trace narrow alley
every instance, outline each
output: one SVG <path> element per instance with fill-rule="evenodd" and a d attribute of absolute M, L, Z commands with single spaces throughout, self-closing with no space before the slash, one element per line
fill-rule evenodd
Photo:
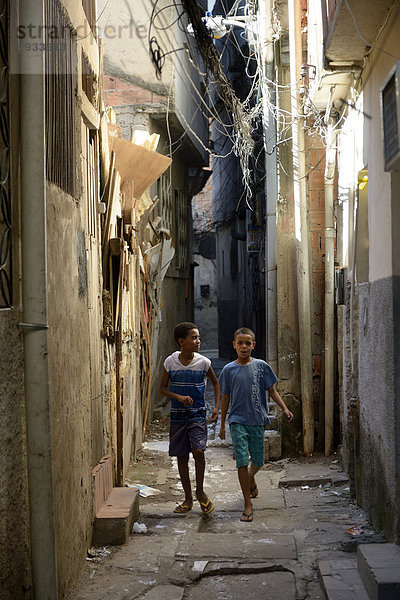
<path fill-rule="evenodd" d="M 354 570 L 354 556 L 347 553 L 355 549 L 356 538 L 346 532 L 353 527 L 360 527 L 369 532 L 367 517 L 350 498 L 349 483 L 333 457 L 326 459 L 320 456 L 312 460 L 285 459 L 267 464 L 258 475 L 259 496 L 254 500 L 255 514 L 253 523 L 239 522 L 243 503 L 230 444 L 212 440 L 207 451 L 206 488 L 215 505 L 214 513 L 204 517 L 197 502 L 191 512 L 185 515 L 176 515 L 173 511 L 182 494 L 176 466 L 168 456 L 168 436 L 165 431 L 150 438 L 129 474 L 129 479 L 159 490 L 155 495 L 140 499 L 140 515 L 137 522 L 145 526 L 146 532 L 131 535 L 126 545 L 118 548 L 107 547 L 107 556 L 99 562 L 89 556 L 83 579 L 70 600 L 136 599 L 179 600 L 183 598 L 194 600 L 210 597 L 233 600 L 254 599 L 316 600 L 325 598 L 320 585 L 317 565 L 320 560 L 351 561 Z"/>
<path fill-rule="evenodd" d="M 0 600 L 199 600 L 209 596 L 221 600 L 400 600 L 400 0 L 0 0 Z M 210 419 L 203 491 L 206 404 Z M 201 501 L 193 503 L 187 461 L 191 452 L 191 477 Z"/>
<path fill-rule="evenodd" d="M 89 552 L 83 577 L 69 600 L 104 600 L 108 598 L 131 600 L 198 600 L 209 597 L 219 600 L 277 600 L 316 600 L 325 598 L 321 585 L 318 565 L 325 560 L 346 569 L 346 590 L 350 594 L 361 586 L 355 565 L 355 552 L 358 541 L 382 541 L 382 537 L 373 533 L 365 514 L 350 497 L 349 479 L 341 470 L 335 455 L 328 457 L 320 455 L 307 459 L 295 458 L 268 461 L 257 477 L 259 495 L 254 500 L 254 521 L 248 524 L 239 521 L 243 506 L 230 438 L 222 442 L 217 436 L 218 424 L 209 425 L 205 488 L 215 505 L 214 513 L 204 516 L 196 502 L 191 512 L 184 515 L 174 515 L 175 505 L 183 499 L 175 459 L 168 457 L 168 420 L 158 420 L 150 425 L 148 438 L 129 471 L 125 484 L 142 486 L 139 514 L 127 543 L 121 547 L 94 548 Z M 218 374 L 219 360 L 213 363 Z M 354 597 L 343 595 L 342 599 Z M 353 596 L 360 599 L 368 596 Z"/>

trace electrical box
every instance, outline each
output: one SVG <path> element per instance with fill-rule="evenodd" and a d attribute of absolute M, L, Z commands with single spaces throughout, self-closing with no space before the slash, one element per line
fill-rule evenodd
<path fill-rule="evenodd" d="M 348 267 L 335 268 L 335 299 L 337 305 L 342 305 L 346 304 L 346 284 L 348 276 Z"/>

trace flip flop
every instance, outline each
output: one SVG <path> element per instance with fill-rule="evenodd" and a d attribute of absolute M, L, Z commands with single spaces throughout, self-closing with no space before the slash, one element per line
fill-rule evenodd
<path fill-rule="evenodd" d="M 251 498 L 255 498 L 257 497 L 259 492 L 258 489 L 257 485 L 256 485 L 252 488 L 250 488 L 250 496 Z"/>
<path fill-rule="evenodd" d="M 241 518 L 240 516 L 240 521 L 243 522 L 252 522 L 253 520 L 253 511 L 249 513 L 247 513 L 243 512 Z"/>
<path fill-rule="evenodd" d="M 184 514 L 192 510 L 193 504 L 193 502 L 189 504 L 186 504 L 184 501 L 182 504 L 178 504 L 173 513 Z"/>
<path fill-rule="evenodd" d="M 205 503 L 202 502 L 196 497 L 200 504 L 201 509 L 204 515 L 205 514 L 209 514 L 214 510 L 214 506 L 210 499 L 207 496 L 207 499 Z"/>

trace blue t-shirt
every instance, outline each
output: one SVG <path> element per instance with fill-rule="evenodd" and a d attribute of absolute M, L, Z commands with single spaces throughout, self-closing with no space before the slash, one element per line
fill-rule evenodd
<path fill-rule="evenodd" d="M 206 419 L 206 409 L 204 397 L 206 385 L 206 375 L 212 362 L 207 358 L 199 353 L 195 353 L 191 362 L 186 366 L 181 363 L 179 359 L 180 351 L 176 351 L 165 360 L 164 367 L 169 376 L 169 388 L 171 392 L 184 396 L 190 396 L 193 400 L 193 406 L 186 406 L 181 402 L 171 397 L 171 422 L 180 423 L 187 422 L 200 421 Z"/>
<path fill-rule="evenodd" d="M 251 362 L 245 365 L 241 365 L 235 362 L 228 363 L 223 369 L 219 379 L 222 393 L 230 396 L 230 402 L 228 412 L 228 424 L 235 423 L 250 425 L 264 425 L 269 423 L 267 401 L 267 390 L 278 381 L 276 376 L 268 364 L 264 360 L 253 358 Z"/>

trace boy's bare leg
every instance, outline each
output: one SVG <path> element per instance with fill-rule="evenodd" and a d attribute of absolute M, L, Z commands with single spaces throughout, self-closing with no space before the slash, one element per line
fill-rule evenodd
<path fill-rule="evenodd" d="M 253 512 L 253 507 L 250 495 L 249 474 L 248 470 L 248 466 L 242 466 L 238 468 L 238 476 L 244 500 L 244 514 L 249 515 Z"/>
<path fill-rule="evenodd" d="M 178 469 L 181 481 L 185 496 L 184 504 L 188 506 L 193 503 L 193 499 L 192 494 L 188 462 L 189 464 L 189 454 L 177 457 Z"/>
<path fill-rule="evenodd" d="M 203 502 L 207 502 L 207 496 L 204 491 L 203 487 L 204 483 L 205 465 L 205 460 L 204 451 L 200 449 L 196 449 L 192 450 L 195 463 L 196 489 L 196 497 L 199 501 Z"/>
<path fill-rule="evenodd" d="M 260 470 L 261 467 L 257 467 L 251 463 L 248 471 L 249 487 L 250 490 L 254 490 L 256 487 L 255 477 L 256 473 Z"/>

